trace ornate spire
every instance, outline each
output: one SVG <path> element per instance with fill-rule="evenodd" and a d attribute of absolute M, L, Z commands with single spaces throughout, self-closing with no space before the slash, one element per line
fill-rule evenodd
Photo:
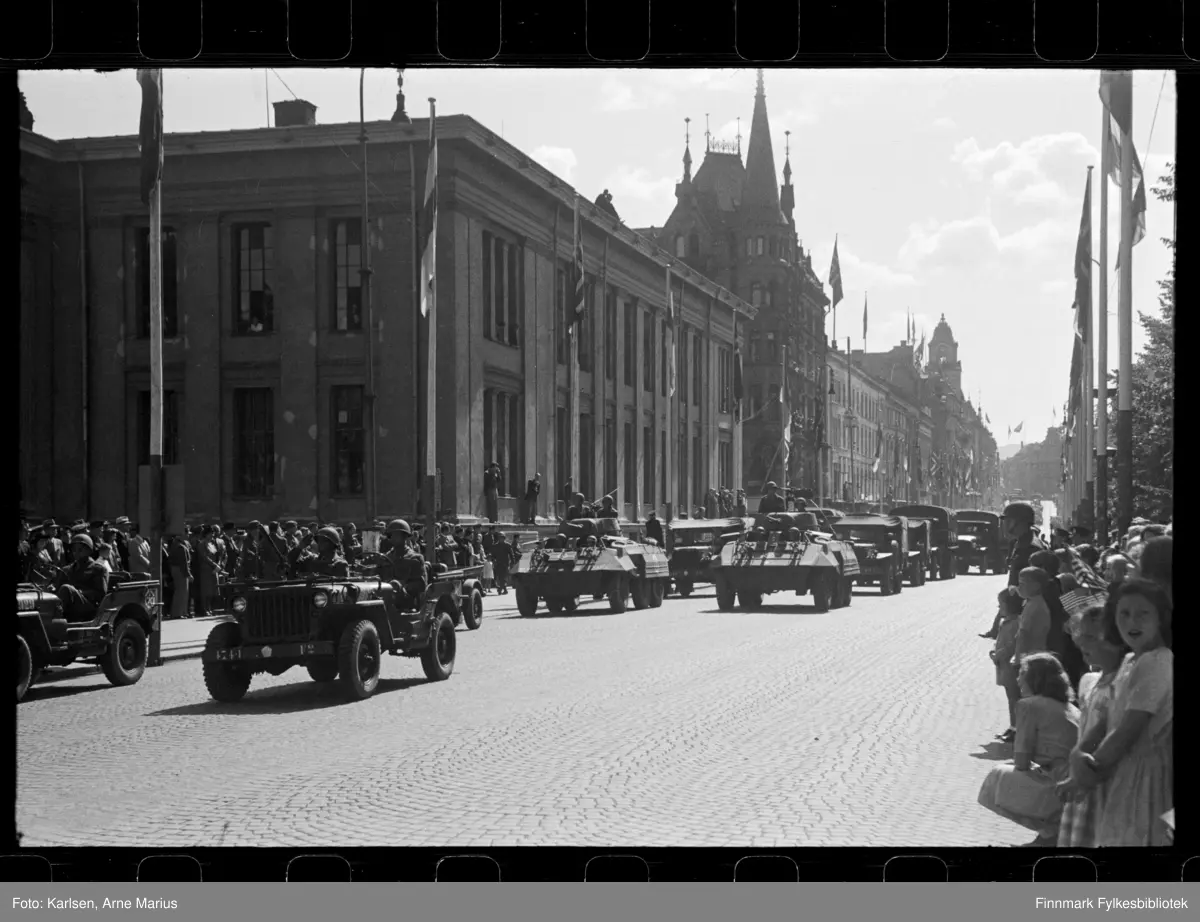
<path fill-rule="evenodd" d="M 690 152 L 690 117 L 685 117 L 685 151 L 683 159 L 684 169 L 684 182 L 691 182 L 691 172 L 692 158 Z"/>
<path fill-rule="evenodd" d="M 759 223 L 782 225 L 786 223 L 780 207 L 779 190 L 774 164 L 773 152 L 761 70 L 758 77 L 758 91 L 756 95 L 746 162 L 741 209 L 743 215 Z"/>
<path fill-rule="evenodd" d="M 709 151 L 711 138 L 711 133 L 709 129 L 709 113 L 706 113 L 706 130 L 705 135 L 706 143 L 706 147 L 705 149 L 706 153 Z"/>
<path fill-rule="evenodd" d="M 785 164 L 783 170 L 785 184 L 790 184 L 790 179 L 792 172 L 790 165 L 790 130 L 785 130 Z"/>
<path fill-rule="evenodd" d="M 756 98 L 761 97 L 765 97 L 764 80 L 764 72 L 761 68 L 757 70 L 757 75 Z"/>
<path fill-rule="evenodd" d="M 396 108 L 391 118 L 391 122 L 404 123 L 412 123 L 405 110 L 405 98 L 403 92 L 403 69 L 397 69 L 397 85 Z"/>
<path fill-rule="evenodd" d="M 785 132 L 785 163 L 783 172 L 784 184 L 780 191 L 780 208 L 790 225 L 792 225 L 795 200 L 794 195 L 794 190 L 791 183 L 790 150 L 790 130 Z"/>

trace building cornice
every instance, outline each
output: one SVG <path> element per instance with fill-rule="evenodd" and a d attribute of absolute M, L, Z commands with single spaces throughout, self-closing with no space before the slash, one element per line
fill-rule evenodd
<path fill-rule="evenodd" d="M 436 119 L 439 143 L 465 143 L 537 186 L 541 192 L 571 210 L 579 202 L 581 220 L 660 266 L 735 312 L 751 319 L 756 315 L 756 309 L 724 288 L 675 259 L 655 243 L 616 220 L 540 164 L 469 116 L 453 115 Z M 173 154 L 211 155 L 358 147 L 363 128 L 357 122 L 287 128 L 264 128 L 219 132 L 173 133 L 164 137 L 164 156 L 169 159 Z M 62 163 L 131 160 L 139 157 L 137 136 L 119 136 L 56 141 L 21 128 L 20 146 L 21 152 Z M 388 121 L 366 123 L 367 144 L 379 146 L 428 142 L 429 119 L 416 119 L 406 125 Z"/>

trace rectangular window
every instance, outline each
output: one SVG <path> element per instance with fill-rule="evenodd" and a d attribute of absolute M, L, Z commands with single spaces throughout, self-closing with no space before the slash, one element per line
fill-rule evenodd
<path fill-rule="evenodd" d="M 761 334 L 757 331 L 752 331 L 749 335 L 749 363 L 754 364 L 761 362 Z"/>
<path fill-rule="evenodd" d="M 642 503 L 651 507 L 655 506 L 654 499 L 654 452 L 653 431 L 650 426 L 643 426 L 643 491 Z"/>
<path fill-rule="evenodd" d="M 688 372 L 688 341 L 689 333 L 681 328 L 677 336 L 675 344 L 677 367 L 678 394 L 681 408 L 687 408 L 689 379 Z"/>
<path fill-rule="evenodd" d="M 506 246 L 507 258 L 507 318 L 508 346 L 519 346 L 521 298 L 522 287 L 521 280 L 521 269 L 523 265 L 522 252 L 521 248 L 511 243 Z"/>
<path fill-rule="evenodd" d="M 693 363 L 692 372 L 693 378 L 692 399 L 693 405 L 700 406 L 702 390 L 703 366 L 703 341 L 701 335 L 697 333 L 693 338 Z"/>
<path fill-rule="evenodd" d="M 655 325 L 653 316 L 650 312 L 646 312 L 643 321 L 643 349 L 644 371 L 643 390 L 653 393 L 655 380 Z"/>
<path fill-rule="evenodd" d="M 179 463 L 180 420 L 178 394 L 172 390 L 164 390 L 162 396 L 162 465 L 173 465 Z M 138 392 L 137 417 L 137 434 L 138 442 L 136 453 L 139 465 L 148 465 L 151 433 L 151 392 L 147 390 Z"/>
<path fill-rule="evenodd" d="M 235 225 L 233 229 L 234 329 L 238 335 L 253 335 L 274 332 L 274 310 L 272 286 L 273 274 L 273 229 L 269 223 Z"/>
<path fill-rule="evenodd" d="M 603 489 L 608 492 L 618 488 L 617 477 L 617 454 L 616 427 L 615 418 L 607 417 L 605 423 L 605 438 L 604 455 L 605 459 L 604 470 L 604 480 Z"/>
<path fill-rule="evenodd" d="M 721 485 L 733 488 L 733 453 L 731 441 L 721 441 L 719 444 L 719 469 L 718 474 Z"/>
<path fill-rule="evenodd" d="M 624 304 L 624 382 L 626 386 L 633 387 L 635 382 L 634 369 L 636 346 L 636 326 L 637 320 L 636 301 L 632 299 Z"/>
<path fill-rule="evenodd" d="M 731 402 L 731 359 L 730 350 L 722 347 L 719 351 L 719 412 L 724 413 L 730 412 Z"/>
<path fill-rule="evenodd" d="M 676 439 L 677 489 L 676 494 L 676 502 L 679 507 L 678 513 L 689 511 L 687 499 L 688 470 L 687 461 L 687 439 L 685 433 L 686 426 L 681 424 L 679 433 Z"/>
<path fill-rule="evenodd" d="M 565 264 L 560 262 L 557 269 L 556 288 L 557 318 L 557 360 L 559 365 L 566 365 L 568 360 L 569 331 L 568 327 L 567 292 L 567 286 L 568 272 Z"/>
<path fill-rule="evenodd" d="M 240 388 L 234 390 L 234 495 L 249 497 L 267 497 L 272 494 L 274 483 L 274 438 L 273 391 L 269 388 Z"/>
<path fill-rule="evenodd" d="M 692 465 L 693 491 L 696 503 L 703 503 L 703 479 L 702 475 L 703 463 L 701 444 L 701 439 L 699 435 L 694 435 L 692 442 Z"/>
<path fill-rule="evenodd" d="M 625 421 L 624 428 L 624 466 L 625 472 L 622 486 L 621 503 L 633 503 L 636 486 L 636 471 L 637 449 L 634 433 L 634 423 Z M 635 509 L 634 518 L 638 517 Z"/>
<path fill-rule="evenodd" d="M 505 257 L 506 245 L 504 241 L 493 238 L 492 280 L 491 278 L 494 341 L 505 342 L 506 336 L 506 310 L 505 297 L 507 289 L 505 275 L 507 267 L 507 262 Z"/>
<path fill-rule="evenodd" d="M 759 412 L 762 407 L 763 399 L 763 393 L 762 386 L 757 384 L 750 387 L 750 416 L 754 416 Z"/>
<path fill-rule="evenodd" d="M 594 440 L 593 419 L 590 414 L 581 413 L 579 417 L 579 429 L 580 485 L 577 489 L 585 495 L 585 501 L 590 502 L 597 498 L 594 492 Z"/>
<path fill-rule="evenodd" d="M 333 386 L 331 390 L 333 445 L 333 481 L 332 492 L 338 496 L 360 495 L 364 492 L 365 452 L 365 433 L 363 413 L 363 386 Z"/>
<path fill-rule="evenodd" d="M 163 339 L 178 337 L 176 232 L 171 228 L 163 227 L 162 232 L 161 260 L 162 334 Z M 138 337 L 144 339 L 150 338 L 150 271 L 149 228 L 139 228 L 137 232 L 137 311 Z"/>
<path fill-rule="evenodd" d="M 502 468 L 508 479 L 508 496 L 523 496 L 524 478 L 523 449 L 524 417 L 522 395 L 510 394 L 508 398 L 509 402 L 508 421 L 509 425 L 507 465 Z"/>
<path fill-rule="evenodd" d="M 669 362 L 669 356 L 666 332 L 667 332 L 667 325 L 665 320 L 661 321 L 659 330 L 661 359 L 660 392 L 662 397 L 668 396 Z"/>
<path fill-rule="evenodd" d="M 570 476 L 569 432 L 567 410 L 563 407 L 556 407 L 555 443 L 556 487 L 561 497 L 566 498 L 567 481 Z"/>
<path fill-rule="evenodd" d="M 776 335 L 774 331 L 768 331 L 766 335 L 767 347 L 767 360 L 771 363 L 777 363 L 781 360 Z"/>
<path fill-rule="evenodd" d="M 333 224 L 334 247 L 332 252 L 333 270 L 334 305 L 333 328 L 339 332 L 362 331 L 363 293 L 360 269 L 362 257 L 362 223 L 358 220 L 335 220 Z"/>
<path fill-rule="evenodd" d="M 579 327 L 577 340 L 579 368 L 581 372 L 591 373 L 593 369 L 594 337 L 594 280 L 590 275 L 585 275 L 584 294 L 584 312 L 579 321 Z"/>
<path fill-rule="evenodd" d="M 481 272 L 483 336 L 488 339 L 495 339 L 493 330 L 494 297 L 493 276 L 494 254 L 494 236 L 489 232 L 483 231 L 481 235 L 482 247 L 482 261 Z"/>
<path fill-rule="evenodd" d="M 496 392 L 491 389 L 484 389 L 483 394 L 483 461 L 486 468 L 495 458 L 494 419 L 495 415 L 494 406 L 496 398 Z"/>
<path fill-rule="evenodd" d="M 617 358 L 617 305 L 615 291 L 609 286 L 606 291 L 604 311 L 605 329 L 605 365 L 606 379 L 612 381 L 616 378 Z"/>
<path fill-rule="evenodd" d="M 666 461 L 667 455 L 666 449 L 667 445 L 667 434 L 664 429 L 660 434 L 660 456 L 662 460 L 660 476 L 660 494 L 663 498 L 665 502 L 669 502 L 668 481 L 668 473 Z"/>

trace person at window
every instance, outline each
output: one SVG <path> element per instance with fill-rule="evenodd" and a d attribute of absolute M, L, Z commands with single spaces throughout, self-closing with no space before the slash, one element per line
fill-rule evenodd
<path fill-rule="evenodd" d="M 72 563 L 62 571 L 55 582 L 55 592 L 62 601 L 67 619 L 91 618 L 108 591 L 108 571 L 94 559 L 94 544 L 87 534 L 78 534 L 72 537 L 70 544 Z"/>
<path fill-rule="evenodd" d="M 485 470 L 484 477 L 484 492 L 485 514 L 489 521 L 494 523 L 499 521 L 498 506 L 499 490 L 501 479 L 501 470 L 499 464 L 493 461 Z"/>
<path fill-rule="evenodd" d="M 289 566 L 293 574 L 299 577 L 310 576 L 323 576 L 338 579 L 345 579 L 349 577 L 349 566 L 342 552 L 342 538 L 335 528 L 327 526 L 319 529 L 315 535 L 306 535 L 297 547 L 289 551 Z M 316 544 L 315 553 L 312 547 Z"/>
<path fill-rule="evenodd" d="M 533 479 L 528 480 L 525 495 L 525 507 L 523 519 L 524 524 L 535 524 L 537 508 L 537 503 L 541 487 L 540 479 L 542 474 L 536 473 Z"/>
<path fill-rule="evenodd" d="M 766 493 L 760 500 L 758 513 L 778 513 L 786 511 L 786 502 L 783 496 L 778 493 L 778 485 L 773 481 L 769 481 L 765 486 Z"/>

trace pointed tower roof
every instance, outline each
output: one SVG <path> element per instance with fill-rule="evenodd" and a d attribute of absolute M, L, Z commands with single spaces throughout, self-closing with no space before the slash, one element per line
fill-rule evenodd
<path fill-rule="evenodd" d="M 750 220 L 771 224 L 786 224 L 780 205 L 765 97 L 763 72 L 760 68 L 757 73 L 757 87 L 746 164 L 746 176 L 743 191 L 741 212 L 744 217 Z"/>

